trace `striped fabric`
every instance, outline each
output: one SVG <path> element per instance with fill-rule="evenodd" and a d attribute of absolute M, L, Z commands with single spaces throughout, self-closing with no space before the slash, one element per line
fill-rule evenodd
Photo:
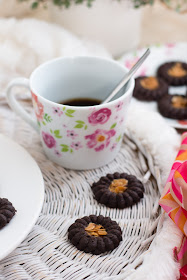
<path fill-rule="evenodd" d="M 181 145 L 178 153 L 174 163 L 172 167 L 161 198 L 159 202 L 161 206 L 173 221 L 180 229 L 184 235 L 180 248 L 175 248 L 175 251 L 177 258 L 181 265 L 187 264 L 187 131 L 182 136 Z"/>

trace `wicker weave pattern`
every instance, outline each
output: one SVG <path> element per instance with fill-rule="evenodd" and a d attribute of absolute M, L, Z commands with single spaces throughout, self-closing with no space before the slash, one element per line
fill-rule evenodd
<path fill-rule="evenodd" d="M 90 280 L 109 279 L 123 279 L 130 274 L 137 265 L 141 264 L 143 257 L 156 233 L 156 228 L 159 220 L 160 210 L 158 207 L 158 201 L 160 194 L 158 187 L 160 184 L 160 179 L 158 167 L 154 165 L 154 161 L 152 157 L 142 144 L 127 131 L 123 143 L 120 153 L 114 161 L 108 165 L 98 169 L 86 171 L 78 171 L 66 170 L 48 161 L 43 153 L 38 135 L 26 124 L 18 117 L 4 104 L 0 113 L 0 132 L 5 134 L 12 138 L 28 150 L 40 166 L 45 182 L 45 199 L 41 215 L 33 229 L 21 245 L 7 257 L 0 262 L 0 280 L 5 279 L 11 280 L 16 279 L 56 279 L 79 280 L 86 279 Z M 67 241 L 67 229 L 74 222 L 76 218 L 90 214 L 109 216 L 118 222 L 122 229 L 123 233 L 123 240 L 117 249 L 110 253 L 99 256 L 93 256 L 79 251 Z M 138 177 L 145 184 L 145 198 L 138 204 L 125 210 L 113 209 L 108 208 L 99 204 L 94 200 L 90 187 L 91 184 L 102 176 L 108 173 L 112 173 L 117 171 L 130 173 Z"/>

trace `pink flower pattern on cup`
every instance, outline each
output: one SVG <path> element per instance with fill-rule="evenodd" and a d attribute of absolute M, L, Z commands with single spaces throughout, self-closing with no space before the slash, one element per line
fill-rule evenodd
<path fill-rule="evenodd" d="M 69 137 L 74 140 L 78 135 L 77 132 L 76 134 L 74 130 L 67 130 L 67 137 Z"/>
<path fill-rule="evenodd" d="M 111 110 L 107 108 L 102 108 L 102 109 L 92 112 L 91 115 L 88 116 L 88 120 L 91 125 L 104 124 L 108 121 L 111 115 Z"/>
<path fill-rule="evenodd" d="M 72 142 L 71 147 L 72 148 L 76 150 L 78 150 L 83 147 L 80 141 L 76 142 Z"/>
<path fill-rule="evenodd" d="M 124 121 L 124 117 L 122 117 L 119 122 L 121 125 Z"/>
<path fill-rule="evenodd" d="M 87 145 L 88 148 L 90 149 L 94 148 L 95 151 L 100 151 L 107 147 L 110 143 L 110 139 L 116 134 L 116 131 L 113 129 L 109 130 L 97 129 L 94 133 L 90 135 L 86 135 L 85 138 L 86 139 L 88 140 Z"/>
<path fill-rule="evenodd" d="M 53 107 L 53 114 L 60 116 L 59 117 L 63 114 L 62 110 L 58 107 Z"/>
<path fill-rule="evenodd" d="M 60 152 L 59 151 L 55 149 L 54 152 L 57 157 L 61 157 L 62 156 Z"/>
<path fill-rule="evenodd" d="M 56 147 L 56 141 L 53 136 L 48 133 L 45 133 L 43 130 L 42 132 L 42 136 L 43 140 L 47 147 L 51 149 L 51 148 Z"/>
<path fill-rule="evenodd" d="M 116 148 L 117 144 L 118 143 L 113 143 L 111 147 L 110 146 L 110 151 L 112 151 Z"/>
<path fill-rule="evenodd" d="M 43 120 L 44 112 L 44 106 L 38 101 L 38 97 L 32 92 L 31 91 L 32 96 L 33 104 L 35 111 L 36 116 L 38 121 L 39 121 Z"/>
<path fill-rule="evenodd" d="M 117 111 L 120 111 L 121 110 L 123 106 L 123 102 L 121 101 L 119 101 L 117 105 L 115 107 Z"/>

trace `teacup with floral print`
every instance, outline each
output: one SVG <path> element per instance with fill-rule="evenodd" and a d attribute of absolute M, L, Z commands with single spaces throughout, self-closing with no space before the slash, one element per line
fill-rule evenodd
<path fill-rule="evenodd" d="M 89 105 L 77 103 L 64 102 L 68 100 L 88 99 L 103 100 L 113 87 L 128 71 L 127 68 L 111 59 L 91 56 L 75 56 L 73 57 L 61 57 L 47 62 L 36 68 L 31 74 L 29 79 L 23 78 L 19 78 L 8 86 L 6 91 L 8 100 L 11 108 L 23 118 L 39 135 L 44 152 L 50 160 L 66 168 L 75 169 L 79 170 L 97 168 L 109 163 L 116 156 L 119 151 L 124 130 L 124 123 L 126 114 L 132 95 L 134 84 L 133 78 L 129 81 L 127 86 L 120 90 L 118 97 L 106 103 L 98 102 L 94 102 L 93 107 L 90 102 Z M 13 91 L 11 88 L 18 85 L 25 88 L 30 89 L 35 117 L 28 113 L 25 108 L 21 108 L 15 98 L 11 98 Z"/>

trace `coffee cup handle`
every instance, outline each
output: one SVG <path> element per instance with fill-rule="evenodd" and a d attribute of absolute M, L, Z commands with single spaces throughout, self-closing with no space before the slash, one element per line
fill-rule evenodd
<path fill-rule="evenodd" d="M 30 90 L 29 79 L 25 78 L 16 78 L 8 84 L 6 91 L 7 100 L 9 105 L 12 109 L 14 111 L 24 120 L 29 124 L 38 132 L 39 132 L 39 129 L 35 120 L 31 117 L 29 113 L 26 112 L 26 111 L 19 103 L 16 99 L 14 94 L 13 87 L 15 86 L 19 86 L 24 87 Z"/>

